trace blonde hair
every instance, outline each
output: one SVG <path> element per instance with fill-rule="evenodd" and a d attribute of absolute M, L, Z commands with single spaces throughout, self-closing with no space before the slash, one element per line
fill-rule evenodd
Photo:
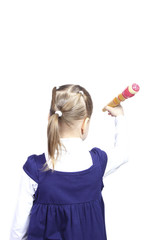
<path fill-rule="evenodd" d="M 54 171 L 54 164 L 57 159 L 59 156 L 63 146 L 60 140 L 59 127 L 59 123 L 64 123 L 68 125 L 69 127 L 72 126 L 75 121 L 84 119 L 88 117 L 89 118 L 91 117 L 93 109 L 93 105 L 91 97 L 87 90 L 79 85 L 67 84 L 69 85 L 63 85 L 57 88 L 55 86 L 52 90 L 52 97 L 50 109 L 50 115 L 47 128 L 48 146 L 48 154 L 50 157 L 52 165 Z M 43 170 L 45 171 L 49 170 L 49 168 L 46 161 L 44 165 L 45 169 Z M 60 111 L 63 115 L 58 115 L 56 111 Z"/>

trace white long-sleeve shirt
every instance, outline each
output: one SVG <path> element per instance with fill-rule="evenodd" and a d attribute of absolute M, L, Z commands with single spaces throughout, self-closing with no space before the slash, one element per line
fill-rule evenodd
<path fill-rule="evenodd" d="M 34 197 L 34 193 L 36 192 L 38 185 L 35 181 L 26 174 L 24 170 L 22 170 L 21 182 L 19 192 L 19 197 L 15 211 L 11 228 L 10 236 L 10 240 L 27 240 L 27 230 L 29 225 L 30 213 L 33 203 Z M 66 147 L 67 151 L 62 151 L 61 157 L 58 160 L 55 165 L 55 170 L 65 172 L 72 172 L 81 171 L 89 168 L 93 164 L 91 156 L 83 141 L 79 138 L 65 138 L 61 140 L 65 147 Z M 103 176 L 103 180 L 107 176 L 112 173 L 122 165 L 128 161 L 128 149 L 127 145 L 128 141 L 126 129 L 126 121 L 124 116 L 115 117 L 115 127 L 116 127 L 114 148 L 111 152 L 107 152 L 108 160 L 104 175 Z M 45 156 L 47 161 L 50 168 L 53 166 L 48 162 L 48 153 L 49 152 L 45 151 Z"/>

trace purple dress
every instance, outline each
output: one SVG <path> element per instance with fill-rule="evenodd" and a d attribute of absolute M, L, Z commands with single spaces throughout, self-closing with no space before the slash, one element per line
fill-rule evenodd
<path fill-rule="evenodd" d="M 45 154 L 29 156 L 23 167 L 24 171 L 36 182 L 38 183 L 38 187 L 35 193 L 34 200 L 30 215 L 30 221 L 27 234 L 29 240 L 107 240 L 105 224 L 105 218 L 104 203 L 101 192 L 104 186 L 102 178 L 107 164 L 107 154 L 98 148 L 93 148 L 90 152 L 92 158 L 93 164 L 91 167 L 85 170 L 74 172 L 63 172 L 54 170 L 54 173 L 50 170 L 46 172 L 42 171 L 43 164 L 46 162 Z"/>

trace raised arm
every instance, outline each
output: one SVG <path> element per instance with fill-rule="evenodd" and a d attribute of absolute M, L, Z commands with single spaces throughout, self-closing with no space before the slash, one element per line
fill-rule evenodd
<path fill-rule="evenodd" d="M 29 223 L 30 216 L 30 212 L 33 204 L 35 191 L 36 191 L 38 184 L 25 173 L 23 169 L 21 178 L 19 191 L 17 204 L 16 207 L 11 228 L 10 235 L 10 240 L 27 240 L 27 231 Z"/>
<path fill-rule="evenodd" d="M 108 159 L 107 166 L 104 174 L 103 177 L 105 177 L 114 172 L 122 165 L 127 162 L 128 162 L 129 158 L 128 143 L 127 129 L 126 124 L 126 119 L 124 115 L 123 109 L 121 105 L 118 106 L 113 108 L 111 107 L 107 107 L 108 114 L 115 118 L 115 137 L 114 148 L 109 151 L 107 151 Z"/>

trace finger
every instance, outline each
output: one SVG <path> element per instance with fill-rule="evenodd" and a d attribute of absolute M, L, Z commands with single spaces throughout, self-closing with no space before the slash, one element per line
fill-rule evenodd
<path fill-rule="evenodd" d="M 108 111 L 112 111 L 113 107 L 107 106 L 104 108 Z"/>

